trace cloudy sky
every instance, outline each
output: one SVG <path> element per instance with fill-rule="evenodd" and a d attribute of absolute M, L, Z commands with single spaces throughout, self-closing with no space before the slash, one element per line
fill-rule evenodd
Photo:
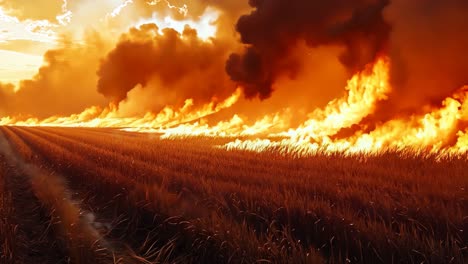
<path fill-rule="evenodd" d="M 188 9 L 184 4 L 176 5 L 171 2 L 162 0 L 156 1 L 130 0 L 102 0 L 98 1 L 86 0 L 39 0 L 35 1 L 23 0 L 0 0 L 0 82 L 17 84 L 21 80 L 33 77 L 43 62 L 43 56 L 46 51 L 57 47 L 64 36 L 78 45 L 82 42 L 83 34 L 86 30 L 93 30 L 100 31 L 102 36 L 104 30 L 117 36 L 120 32 L 136 24 L 157 20 L 160 26 L 172 27 L 182 31 L 186 23 L 195 26 L 195 21 L 187 18 L 184 22 L 182 17 L 187 15 Z M 210 20 L 216 17 L 205 16 L 205 22 L 196 21 L 203 25 L 198 34 L 206 36 L 214 34 L 215 27 L 210 26 Z M 167 10 L 180 14 L 179 20 L 174 20 L 168 16 Z"/>

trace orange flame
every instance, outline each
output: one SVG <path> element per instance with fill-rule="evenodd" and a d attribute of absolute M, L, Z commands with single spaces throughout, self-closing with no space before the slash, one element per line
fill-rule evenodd
<path fill-rule="evenodd" d="M 468 129 L 460 130 L 459 128 L 462 123 L 468 121 L 468 86 L 464 86 L 455 96 L 444 99 L 442 108 L 433 110 L 425 115 L 414 115 L 406 119 L 395 119 L 382 124 L 368 134 L 358 130 L 353 136 L 343 139 L 333 140 L 329 136 L 338 131 L 333 129 L 333 133 L 323 132 L 311 135 L 298 130 L 293 130 L 289 132 L 290 137 L 279 141 L 272 141 L 268 139 L 261 139 L 244 141 L 238 140 L 228 143 L 224 147 L 228 149 L 242 149 L 256 151 L 264 151 L 270 149 L 278 149 L 283 152 L 304 155 L 319 152 L 317 151 L 355 153 L 366 152 L 375 153 L 384 149 L 393 149 L 397 150 L 410 149 L 417 151 L 425 150 L 435 153 L 447 154 L 466 153 L 468 149 Z M 323 120 L 310 119 L 306 123 L 317 123 L 319 128 Z M 455 139 L 456 143 L 451 146 L 450 142 Z M 349 124 L 345 122 L 341 124 Z"/>
<path fill-rule="evenodd" d="M 218 112 L 235 104 L 241 96 L 241 90 L 237 89 L 232 95 L 222 102 L 213 101 L 200 107 L 196 107 L 192 99 L 185 100 L 185 104 L 179 109 L 168 106 L 157 114 L 149 112 L 142 117 L 121 117 L 117 107 L 112 104 L 103 109 L 95 106 L 89 108 L 78 114 L 72 115 L 68 117 L 59 117 L 55 116 L 42 120 L 35 118 L 31 118 L 23 121 L 19 121 L 14 118 L 8 117 L 0 119 L 0 125 L 33 126 L 56 127 L 97 127 L 122 128 L 133 131 L 138 131 L 146 129 L 150 130 L 156 128 L 163 128 L 170 127 L 202 118 Z"/>
<path fill-rule="evenodd" d="M 334 138 L 340 130 L 352 127 L 374 112 L 379 101 L 386 100 L 391 90 L 389 82 L 389 59 L 380 57 L 373 65 L 369 65 L 365 70 L 353 76 L 348 82 L 345 95 L 328 103 L 323 109 L 318 109 L 309 114 L 307 120 L 297 128 L 290 128 L 290 121 L 293 115 L 290 109 L 264 116 L 252 124 L 248 124 L 246 118 L 236 115 L 229 119 L 210 126 L 204 118 L 234 105 L 242 95 L 240 89 L 224 101 L 219 103 L 213 102 L 196 108 L 192 99 L 185 100 L 185 105 L 179 109 L 167 107 L 157 114 L 149 113 L 142 117 L 129 118 L 120 116 L 117 107 L 111 105 L 104 109 L 92 107 L 79 114 L 66 117 L 53 117 L 43 120 L 31 119 L 20 121 L 10 117 L 0 118 L 0 125 L 92 127 L 112 127 L 134 132 L 161 133 L 162 139 L 200 136 L 230 138 L 234 140 L 220 147 L 227 149 L 239 149 L 258 151 L 272 150 L 300 155 L 305 155 L 319 151 L 352 153 L 361 152 L 376 152 L 386 149 L 410 149 L 441 153 L 464 153 L 468 151 L 468 99 L 468 86 L 463 87 L 454 95 L 445 99 L 440 108 L 433 108 L 425 114 L 394 119 L 378 125 L 370 133 L 359 130 L 351 136 L 344 138 Z"/>
<path fill-rule="evenodd" d="M 408 118 L 391 120 L 376 127 L 373 131 L 366 133 L 362 131 L 356 132 L 353 136 L 342 139 L 335 139 L 330 138 L 343 128 L 347 128 L 355 124 L 359 124 L 362 119 L 374 111 L 376 101 L 386 100 L 386 95 L 390 90 L 388 79 L 389 64 L 384 58 L 374 64 L 371 74 L 364 72 L 356 75 L 349 81 L 347 89 L 348 93 L 346 97 L 330 102 L 326 108 L 317 110 L 310 115 L 310 119 L 297 129 L 282 133 L 285 139 L 278 141 L 273 141 L 269 139 L 262 139 L 242 141 L 236 140 L 225 145 L 226 149 L 242 149 L 256 151 L 264 151 L 270 149 L 278 149 L 283 152 L 304 155 L 320 151 L 353 153 L 364 152 L 376 152 L 386 149 L 403 150 L 401 149 L 424 150 L 437 153 L 465 153 L 468 149 L 468 128 L 464 131 L 459 128 L 463 122 L 468 121 L 468 86 L 461 88 L 455 95 L 444 100 L 441 108 L 434 108 L 424 115 L 414 115 Z M 452 145 L 449 143 L 455 139 L 456 143 Z"/>

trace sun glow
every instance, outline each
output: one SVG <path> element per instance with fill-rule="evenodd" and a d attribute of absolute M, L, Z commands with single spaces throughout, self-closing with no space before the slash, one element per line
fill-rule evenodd
<path fill-rule="evenodd" d="M 219 17 L 219 11 L 213 8 L 207 8 L 197 21 L 191 19 L 177 20 L 168 15 L 163 17 L 156 13 L 153 14 L 152 18 L 148 19 L 143 19 L 138 22 L 136 26 L 138 27 L 145 24 L 153 23 L 157 25 L 160 30 L 162 34 L 162 30 L 166 28 L 170 28 L 175 30 L 181 34 L 187 26 L 191 28 L 196 30 L 199 37 L 204 40 L 208 40 L 216 36 L 217 32 L 217 26 L 214 24 Z"/>

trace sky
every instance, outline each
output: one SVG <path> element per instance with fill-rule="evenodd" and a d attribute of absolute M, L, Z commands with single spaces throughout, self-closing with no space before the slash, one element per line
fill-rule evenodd
<path fill-rule="evenodd" d="M 171 9 L 177 10 L 177 13 L 186 14 L 187 6 L 178 7 L 167 1 L 102 0 L 98 1 L 84 0 L 41 0 L 37 1 L 21 0 L 0 0 L 0 82 L 18 85 L 21 80 L 33 77 L 44 62 L 43 56 L 47 50 L 57 48 L 64 36 L 79 44 L 83 41 L 83 35 L 86 30 L 101 31 L 108 28 L 109 32 L 117 35 L 125 29 L 135 25 L 158 20 L 159 27 L 173 27 L 181 32 L 186 24 L 195 26 L 195 22 L 189 19 L 182 21 L 175 20 L 163 13 L 142 12 L 137 10 L 136 6 L 142 6 L 154 11 L 161 10 L 161 6 Z M 206 38 L 214 34 L 215 27 L 210 24 L 212 20 L 217 18 L 215 14 L 210 16 L 205 16 L 201 22 L 200 35 Z M 121 16 L 127 10 L 128 12 Z"/>
<path fill-rule="evenodd" d="M 79 17 L 79 10 L 66 0 L 41 0 L 37 1 L 17 0 L 0 0 L 0 81 L 4 83 L 13 83 L 17 85 L 20 80 L 31 78 L 43 63 L 42 57 L 46 51 L 57 47 L 62 34 L 75 31 L 80 29 L 76 25 L 84 22 L 84 19 Z M 106 1 L 110 12 L 121 4 L 120 1 Z M 95 23 L 100 23 L 97 21 L 91 21 Z"/>
<path fill-rule="evenodd" d="M 17 6 L 10 2 L 0 1 L 0 80 L 3 82 L 17 83 L 19 80 L 32 77 L 42 63 L 42 56 L 45 51 L 54 47 L 57 39 L 57 28 L 61 26 L 56 18 L 47 17 L 47 21 L 44 17 L 31 15 L 26 11 L 21 11 L 19 1 Z M 57 16 L 59 16 L 61 10 L 58 10 Z"/>

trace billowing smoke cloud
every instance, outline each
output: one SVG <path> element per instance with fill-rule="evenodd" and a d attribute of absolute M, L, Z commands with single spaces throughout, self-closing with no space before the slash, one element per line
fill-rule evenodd
<path fill-rule="evenodd" d="M 340 45 L 346 48 L 339 59 L 351 70 L 360 69 L 363 65 L 373 60 L 376 56 L 385 46 L 391 27 L 384 21 L 382 12 L 390 0 L 357 0 L 353 1 L 343 0 L 320 1 L 316 0 L 249 0 L 250 5 L 255 9 L 251 14 L 243 16 L 238 20 L 236 27 L 240 34 L 242 43 L 247 45 L 245 52 L 241 54 L 232 54 L 226 64 L 226 69 L 232 79 L 243 86 L 248 97 L 258 96 L 263 99 L 268 98 L 272 92 L 272 84 L 281 74 L 293 74 L 299 66 L 297 62 L 285 59 L 300 40 L 305 40 L 310 47 L 316 47 L 326 45 Z"/>
<path fill-rule="evenodd" d="M 32 79 L 21 81 L 17 92 L 12 92 L 11 89 L 3 89 L 3 94 L 0 90 L 0 112 L 3 115 L 16 116 L 28 116 L 32 114 L 36 117 L 43 118 L 55 115 L 68 115 L 79 112 L 91 105 L 101 105 L 105 104 L 105 98 L 96 91 L 97 78 L 93 69 L 97 68 L 102 51 L 106 49 L 98 35 L 94 33 L 89 33 L 84 45 L 71 43 L 65 38 L 59 48 L 47 51 L 44 57 L 44 64 Z"/>
<path fill-rule="evenodd" d="M 394 91 L 390 98 L 392 107 L 398 110 L 414 111 L 420 109 L 422 105 L 429 103 L 440 103 L 445 97 L 450 96 L 457 89 L 468 83 L 468 1 L 462 0 L 431 0 L 419 1 L 393 0 L 385 11 L 385 18 L 393 26 L 389 46 L 389 53 L 392 63 L 392 84 Z"/>
<path fill-rule="evenodd" d="M 13 84 L 5 83 L 0 83 L 0 116 L 5 116 L 7 112 L 4 110 L 7 109 L 10 107 L 10 103 L 8 99 L 12 97 L 10 96 L 13 95 L 14 91 L 14 86 Z"/>
<path fill-rule="evenodd" d="M 229 95 L 235 90 L 235 86 L 224 71 L 223 65 L 229 53 L 229 45 L 218 40 L 204 41 L 198 38 L 196 31 L 187 27 L 182 34 L 172 29 L 163 29 L 161 33 L 155 24 L 146 24 L 136 28 L 132 28 L 128 34 L 124 34 L 117 45 L 102 62 L 98 72 L 99 79 L 98 86 L 98 91 L 115 102 L 119 102 L 127 98 L 128 93 L 138 86 L 140 90 L 145 91 L 154 95 L 154 104 L 150 110 L 157 110 L 167 104 L 180 104 L 186 99 L 191 98 L 198 102 L 210 101 L 214 97 L 223 97 Z"/>

